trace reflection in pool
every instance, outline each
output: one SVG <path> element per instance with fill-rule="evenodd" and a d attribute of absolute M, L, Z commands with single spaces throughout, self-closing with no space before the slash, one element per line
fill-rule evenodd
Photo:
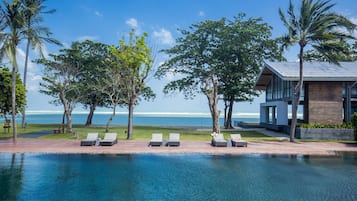
<path fill-rule="evenodd" d="M 298 156 L 292 155 L 242 155 L 238 156 L 222 155 L 171 155 L 158 155 L 146 154 L 124 155 L 62 154 L 0 154 L 0 200 L 315 200 L 357 200 L 357 153 L 343 153 L 338 157 Z"/>

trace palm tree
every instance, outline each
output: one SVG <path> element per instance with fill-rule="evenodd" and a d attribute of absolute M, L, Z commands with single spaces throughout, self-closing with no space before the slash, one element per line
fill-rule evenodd
<path fill-rule="evenodd" d="M 31 46 L 40 53 L 41 57 L 45 57 L 43 49 L 44 42 L 52 43 L 58 45 L 62 45 L 59 41 L 50 37 L 51 33 L 47 27 L 39 26 L 43 21 L 41 14 L 43 13 L 47 14 L 55 12 L 55 9 L 44 11 L 46 7 L 42 5 L 46 0 L 21 0 L 21 2 L 24 7 L 24 15 L 25 19 L 24 30 L 27 40 L 26 49 L 25 63 L 24 70 L 23 81 L 25 89 L 26 89 L 27 72 L 29 52 L 30 46 Z M 22 112 L 22 128 L 25 128 L 26 122 L 26 116 L 25 112 L 26 108 L 25 106 Z"/>
<path fill-rule="evenodd" d="M 308 45 L 323 55 L 331 62 L 338 64 L 338 58 L 334 57 L 334 52 L 342 52 L 343 48 L 340 42 L 341 40 L 354 39 L 351 33 L 357 26 L 345 17 L 331 11 L 335 4 L 331 4 L 329 0 L 322 1 L 318 0 L 315 2 L 312 0 L 302 0 L 299 16 L 295 15 L 295 10 L 291 0 L 287 12 L 289 18 L 287 19 L 281 9 L 279 9 L 280 18 L 288 29 L 288 34 L 282 37 L 283 44 L 283 48 L 293 45 L 297 43 L 300 47 L 299 58 L 299 64 L 300 68 L 299 79 L 293 91 L 294 93 L 292 105 L 292 118 L 290 134 L 290 141 L 293 143 L 294 139 L 297 117 L 297 111 L 299 103 L 299 100 L 303 84 L 303 60 L 304 50 Z"/>
<path fill-rule="evenodd" d="M 16 128 L 16 75 L 18 68 L 16 57 L 16 49 L 19 43 L 22 38 L 22 32 L 24 24 L 24 19 L 21 5 L 19 1 L 13 0 L 11 4 L 5 0 L 3 0 L 3 6 L 0 7 L 0 56 L 1 60 L 5 55 L 9 59 L 12 65 L 12 117 L 13 135 L 13 139 L 14 145 L 16 142 L 17 135 Z"/>

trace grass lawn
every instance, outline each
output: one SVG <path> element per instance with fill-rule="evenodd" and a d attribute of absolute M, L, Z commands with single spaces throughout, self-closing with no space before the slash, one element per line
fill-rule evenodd
<path fill-rule="evenodd" d="M 209 129 L 205 130 L 199 130 L 192 128 L 168 128 L 164 127 L 144 126 L 135 126 L 133 132 L 133 140 L 151 140 L 151 133 L 163 133 L 164 138 L 168 138 L 169 133 L 181 133 L 181 140 L 204 140 L 208 141 L 211 140 L 210 131 Z M 104 137 L 105 129 L 103 126 L 98 126 L 86 127 L 82 125 L 73 125 L 73 133 L 67 134 L 52 134 L 44 136 L 38 139 L 74 139 L 74 132 L 78 132 L 79 139 L 85 138 L 89 132 L 98 132 L 100 137 L 102 138 Z M 18 137 L 21 138 L 21 134 L 30 133 L 49 130 L 51 131 L 58 127 L 58 125 L 42 124 L 29 124 L 24 130 L 19 124 L 17 129 Z M 276 141 L 276 138 L 267 136 L 255 131 L 238 131 L 246 141 Z M 109 132 L 114 132 L 118 133 L 118 140 L 125 140 L 127 136 L 126 134 L 127 126 L 118 126 L 110 128 Z M 10 133 L 5 133 L 4 130 L 0 132 L 0 139 L 8 139 L 12 137 L 12 131 L 10 128 Z M 225 137 L 225 138 L 229 138 L 231 133 L 237 133 L 237 131 L 222 131 Z"/>

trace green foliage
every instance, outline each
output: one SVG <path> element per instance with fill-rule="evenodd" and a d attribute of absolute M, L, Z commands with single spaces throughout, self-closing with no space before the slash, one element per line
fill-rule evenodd
<path fill-rule="evenodd" d="M 145 33 L 141 36 L 135 36 L 135 30 L 131 30 L 128 43 L 123 38 L 119 42 L 119 46 L 117 47 L 112 46 L 110 49 L 111 58 L 107 59 L 108 63 L 112 65 L 117 68 L 118 72 L 117 76 L 120 77 L 122 83 L 120 87 L 124 94 L 128 94 L 124 99 L 124 104 L 127 105 L 134 103 L 134 104 L 138 104 L 138 98 L 142 95 L 144 98 L 149 100 L 155 98 L 155 95 L 151 89 L 146 84 L 147 79 L 152 69 L 153 60 L 151 48 L 146 44 L 147 33 Z"/>
<path fill-rule="evenodd" d="M 186 98 L 193 98 L 198 93 L 205 93 L 210 86 L 208 86 L 207 81 L 212 75 L 216 75 L 217 67 L 220 61 L 218 57 L 219 48 L 222 48 L 222 33 L 224 30 L 226 19 L 222 19 L 218 21 L 213 21 L 207 20 L 190 26 L 188 30 L 180 30 L 183 36 L 177 39 L 177 45 L 176 45 L 170 49 L 162 50 L 162 51 L 170 56 L 170 59 L 166 61 L 163 65 L 161 65 L 155 75 L 157 78 L 161 78 L 170 73 L 182 78 L 172 81 L 164 87 L 164 93 L 167 93 L 177 91 L 182 92 Z"/>
<path fill-rule="evenodd" d="M 103 107 L 107 106 L 108 102 L 106 97 L 103 93 L 98 87 L 101 83 L 105 82 L 105 77 L 104 75 L 107 67 L 108 67 L 104 61 L 109 55 L 109 45 L 97 42 L 87 40 L 82 42 L 74 42 L 71 46 L 71 50 L 67 53 L 74 53 L 74 58 L 77 62 L 79 70 L 76 83 L 80 89 L 79 92 L 79 102 L 82 103 L 85 108 L 95 107 L 98 106 Z"/>
<path fill-rule="evenodd" d="M 76 52 L 69 49 L 63 49 L 59 51 L 62 53 L 57 55 L 51 54 L 48 56 L 52 59 L 45 59 L 45 58 L 37 60 L 36 62 L 45 66 L 45 68 L 43 80 L 40 84 L 41 88 L 40 92 L 53 97 L 54 99 L 51 103 L 58 105 L 61 104 L 66 104 L 73 109 L 75 103 L 77 103 L 79 98 L 79 86 L 75 84 L 78 82 L 79 69 L 79 64 L 77 60 Z"/>
<path fill-rule="evenodd" d="M 338 52 L 336 51 L 331 54 L 335 54 L 334 58 L 335 57 L 337 61 L 344 62 L 350 62 L 357 61 L 357 41 L 353 44 L 351 44 L 345 41 L 340 41 L 342 47 L 343 47 L 341 51 Z M 327 62 L 328 60 L 329 59 L 315 50 L 308 50 L 304 55 L 304 60 L 309 61 L 323 61 Z"/>
<path fill-rule="evenodd" d="M 225 30 L 221 34 L 221 43 L 222 43 L 217 51 L 217 56 L 220 62 L 217 67 L 219 80 L 220 82 L 219 93 L 224 95 L 224 99 L 231 99 L 231 96 L 236 101 L 248 101 L 258 94 L 254 89 L 255 79 L 260 69 L 263 64 L 264 60 L 281 60 L 283 59 L 276 40 L 271 39 L 271 27 L 260 18 L 251 18 L 245 19 L 246 14 L 240 14 L 231 21 L 228 21 L 225 26 Z"/>
<path fill-rule="evenodd" d="M 121 100 L 123 105 L 127 106 L 128 110 L 128 127 L 127 138 L 131 140 L 132 136 L 133 118 L 134 106 L 138 104 L 141 97 L 148 100 L 155 98 L 155 94 L 150 87 L 146 85 L 147 79 L 152 68 L 153 60 L 151 48 L 146 43 L 147 33 L 145 33 L 141 36 L 135 36 L 135 30 L 130 31 L 129 41 L 126 42 L 124 39 L 120 39 L 118 47 L 111 46 L 110 50 L 111 56 L 106 60 L 109 65 L 113 67 L 114 75 L 120 83 L 116 86 L 120 90 L 119 93 L 124 95 Z"/>
<path fill-rule="evenodd" d="M 183 92 L 186 98 L 192 98 L 198 93 L 204 93 L 206 89 L 206 80 L 210 75 L 214 74 L 217 78 L 219 82 L 219 93 L 227 97 L 232 95 L 236 101 L 242 101 L 251 100 L 253 95 L 258 95 L 254 89 L 255 79 L 264 60 L 282 59 L 281 53 L 278 48 L 277 41 L 270 39 L 271 35 L 271 27 L 267 24 L 263 22 L 261 18 L 251 18 L 245 19 L 246 14 L 240 14 L 232 20 L 228 20 L 224 18 L 216 21 L 208 20 L 190 26 L 188 30 L 180 30 L 183 36 L 177 39 L 177 45 L 169 49 L 161 51 L 170 55 L 170 59 L 160 66 L 155 75 L 157 78 L 161 78 L 168 74 L 173 74 L 182 77 L 167 84 L 164 88 L 164 92 L 167 93 L 174 91 Z"/>
<path fill-rule="evenodd" d="M 305 128 L 338 128 L 336 129 L 340 128 L 343 128 L 350 129 L 354 127 L 351 123 L 336 124 L 322 124 L 317 123 L 313 124 L 302 124 L 298 125 L 298 127 Z"/>
<path fill-rule="evenodd" d="M 0 89 L 1 93 L 0 100 L 0 114 L 1 116 L 5 116 L 11 112 L 12 105 L 11 94 L 11 83 L 12 75 L 9 69 L 5 67 L 0 67 Z M 25 89 L 18 73 L 17 72 L 16 79 L 16 107 L 17 113 L 22 111 L 22 110 L 25 106 L 26 101 L 25 94 Z"/>

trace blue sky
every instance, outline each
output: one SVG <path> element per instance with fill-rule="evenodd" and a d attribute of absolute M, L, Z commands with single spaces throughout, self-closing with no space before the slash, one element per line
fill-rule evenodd
<path fill-rule="evenodd" d="M 44 15 L 45 25 L 53 32 L 52 36 L 60 41 L 67 47 L 73 42 L 88 39 L 114 45 L 118 44 L 118 40 L 128 35 L 131 28 L 135 28 L 138 34 L 145 32 L 149 33 L 148 44 L 154 48 L 155 62 L 155 67 L 167 59 L 165 55 L 156 51 L 169 48 L 175 44 L 175 39 L 180 36 L 178 29 L 187 29 L 191 25 L 204 20 L 217 20 L 223 17 L 231 19 L 239 13 L 245 12 L 248 17 L 262 17 L 264 21 L 273 27 L 273 37 L 281 36 L 286 30 L 279 18 L 278 9 L 286 10 L 289 1 L 283 0 L 178 0 L 59 0 L 47 0 L 45 5 L 49 8 L 58 10 L 53 14 Z M 136 107 L 135 112 L 184 112 L 205 113 L 209 112 L 206 98 L 202 95 L 198 95 L 192 100 L 185 100 L 181 94 L 164 95 L 161 90 L 170 78 L 158 81 L 151 75 L 148 83 L 157 95 L 154 102 L 142 102 Z M 29 67 L 28 81 L 27 106 L 27 111 L 61 111 L 62 107 L 52 105 L 48 102 L 52 99 L 38 92 L 43 69 L 44 67 L 31 63 Z M 335 11 L 344 15 L 357 23 L 357 4 L 355 0 L 335 0 Z M 264 95 L 256 98 L 253 103 L 236 103 L 234 113 L 259 113 L 259 103 L 264 102 Z M 289 61 L 296 61 L 298 52 L 296 48 L 291 48 L 284 54 Z M 24 45 L 20 45 L 19 50 L 19 72 L 23 73 L 24 53 Z M 58 53 L 59 48 L 52 45 L 46 45 L 46 53 Z M 84 111 L 81 105 L 77 105 L 75 111 Z M 38 55 L 31 53 L 31 59 L 37 59 Z M 119 111 L 125 112 L 126 108 L 119 108 Z M 224 105 L 220 104 L 220 108 L 222 111 Z M 103 112 L 109 109 L 98 109 Z"/>

